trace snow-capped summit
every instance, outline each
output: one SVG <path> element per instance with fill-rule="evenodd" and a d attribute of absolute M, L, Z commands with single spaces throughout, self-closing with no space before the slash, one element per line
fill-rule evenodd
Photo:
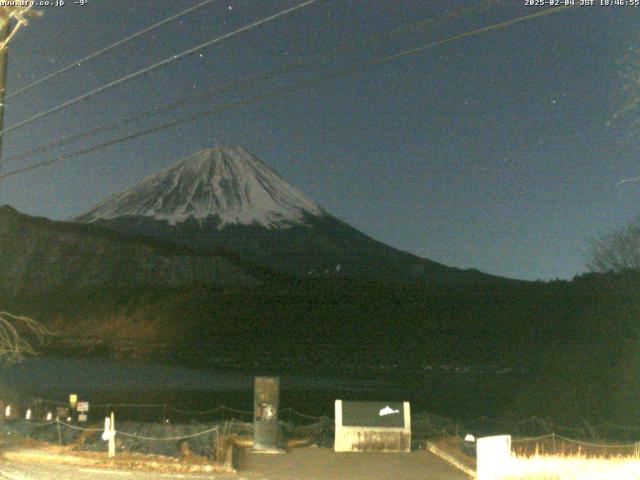
<path fill-rule="evenodd" d="M 460 271 L 395 249 L 373 239 L 324 211 L 301 192 L 288 184 L 255 156 L 241 147 L 217 146 L 197 153 L 155 174 L 99 205 L 75 220 L 90 223 L 128 236 L 145 237 L 208 252 L 229 251 L 252 264 L 276 273 L 283 273 L 301 278 L 334 277 L 362 278 L 366 280 L 412 282 L 418 279 L 427 282 L 474 281 L 485 276 L 477 272 Z"/>
<path fill-rule="evenodd" d="M 308 216 L 317 217 L 325 215 L 324 211 L 301 192 L 287 183 L 274 171 L 241 146 L 216 146 L 196 153 L 159 172 L 152 174 L 133 187 L 110 198 L 77 219 L 83 222 L 92 222 L 123 217 L 145 217 L 167 222 L 171 225 L 182 223 L 191 218 L 198 220 L 214 219 L 219 229 L 227 225 L 254 225 L 272 229 L 304 224 Z"/>

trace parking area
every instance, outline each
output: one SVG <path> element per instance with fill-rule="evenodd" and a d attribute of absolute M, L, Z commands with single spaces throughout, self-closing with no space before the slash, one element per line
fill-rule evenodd
<path fill-rule="evenodd" d="M 415 451 L 410 453 L 336 453 L 330 449 L 314 447 L 295 449 L 285 454 L 259 454 L 246 450 L 239 451 L 237 462 L 239 476 L 250 479 L 277 480 L 362 480 L 383 479 L 406 480 L 467 480 L 469 477 L 436 456 L 424 450 Z"/>

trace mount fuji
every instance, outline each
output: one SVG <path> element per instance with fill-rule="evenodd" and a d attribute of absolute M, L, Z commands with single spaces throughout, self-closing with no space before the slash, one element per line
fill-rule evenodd
<path fill-rule="evenodd" d="M 380 281 L 477 281 L 491 277 L 474 270 L 459 270 L 397 250 L 373 239 L 332 216 L 297 189 L 291 186 L 253 154 L 239 146 L 215 146 L 198 152 L 144 179 L 139 183 L 101 203 L 79 217 L 74 221 L 94 224 L 130 235 L 149 237 L 184 245 L 203 251 L 223 248 L 231 250 L 249 260 L 297 277 L 340 276 Z"/>
<path fill-rule="evenodd" d="M 305 223 L 306 216 L 317 217 L 327 214 L 299 191 L 288 184 L 256 157 L 241 147 L 218 146 L 198 152 L 192 156 L 146 178 L 139 184 L 119 194 L 93 209 L 78 219 L 82 222 L 92 222 L 123 217 L 143 217 L 165 222 L 174 227 L 191 219 L 210 224 L 214 223 L 218 231 L 229 225 L 252 225 L 270 229 L 285 228 Z"/>

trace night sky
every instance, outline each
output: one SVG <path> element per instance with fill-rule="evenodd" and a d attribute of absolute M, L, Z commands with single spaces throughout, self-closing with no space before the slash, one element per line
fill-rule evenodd
<path fill-rule="evenodd" d="M 392 246 L 450 265 L 523 279 L 569 278 L 584 271 L 589 240 L 622 225 L 639 213 L 640 182 L 626 181 L 640 176 L 638 136 L 633 135 L 639 112 L 632 108 L 622 116 L 614 115 L 637 94 L 624 76 L 640 43 L 640 7 L 596 6 L 570 9 L 475 35 L 280 95 L 0 181 L 0 201 L 29 214 L 68 220 L 121 189 L 199 149 L 221 143 L 243 145 L 331 213 L 369 235 Z M 231 91 L 54 151 L 55 155 L 71 152 L 162 123 L 243 99 L 404 50 L 543 10 L 520 2 L 371 0 L 324 0 L 211 47 L 6 134 L 3 154 L 6 158 L 66 135 L 71 135 L 230 82 L 300 60 L 311 59 L 311 64 L 241 90 Z M 156 62 L 302 2 L 298 0 L 219 0 L 8 100 L 5 128 Z M 89 0 L 84 7 L 67 0 L 65 7 L 43 7 L 44 14 L 19 31 L 10 45 L 8 94 L 80 58 L 199 2 L 199 0 Z M 343 45 L 362 46 L 324 61 L 313 56 Z M 3 173 L 51 158 L 39 155 L 6 164 Z M 378 40 L 361 44 L 374 35 Z"/>

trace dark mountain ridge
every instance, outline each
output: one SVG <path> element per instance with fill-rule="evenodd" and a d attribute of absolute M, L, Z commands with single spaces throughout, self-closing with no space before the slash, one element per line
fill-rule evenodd
<path fill-rule="evenodd" d="M 8 206 L 0 207 L 0 292 L 8 296 L 25 294 L 36 295 L 58 292 L 65 293 L 98 287 L 107 288 L 149 286 L 187 287 L 200 284 L 207 285 L 255 285 L 263 282 L 267 272 L 244 263 L 231 253 L 213 250 L 199 252 L 189 247 L 138 236 L 127 236 L 97 226 L 66 223 L 31 217 L 20 213 Z"/>
<path fill-rule="evenodd" d="M 497 278 L 477 271 L 456 269 L 396 249 L 373 239 L 329 214 L 283 180 L 255 156 L 241 147 L 219 146 L 198 152 L 162 171 L 149 176 L 136 185 L 114 196 L 79 217 L 76 221 L 96 224 L 126 234 L 142 235 L 204 250 L 227 248 L 249 260 L 300 278 L 324 276 L 341 276 L 389 282 L 475 283 Z"/>
<path fill-rule="evenodd" d="M 31 218 L 7 207 L 0 209 L 0 299 L 6 309 L 40 319 L 59 334 L 47 348 L 57 353 L 93 354 L 172 362 L 216 368 L 243 368 L 279 374 L 300 371 L 382 376 L 416 382 L 449 363 L 523 365 L 530 374 L 512 398 L 514 407 L 529 414 L 551 412 L 608 419 L 611 407 L 623 416 L 636 411 L 633 392 L 640 392 L 636 365 L 640 364 L 639 331 L 635 323 L 640 300 L 638 275 L 587 275 L 568 282 L 523 282 L 449 267 L 399 251 L 374 240 L 328 214 L 242 149 L 224 147 L 202 152 L 155 175 L 92 210 L 76 224 Z M 481 385 L 482 376 L 457 377 L 462 385 Z M 496 389 L 514 388 L 498 383 Z"/>

